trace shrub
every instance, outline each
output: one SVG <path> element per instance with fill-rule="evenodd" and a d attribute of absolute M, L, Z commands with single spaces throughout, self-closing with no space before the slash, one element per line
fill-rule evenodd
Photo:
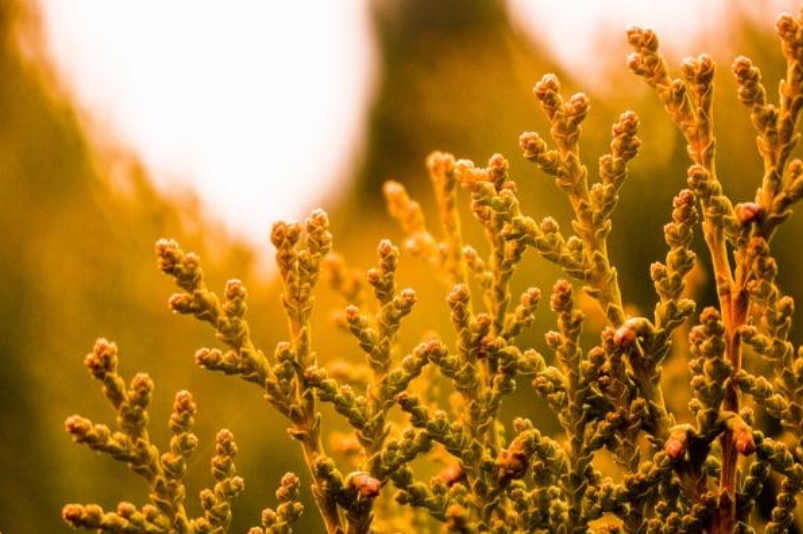
<path fill-rule="evenodd" d="M 788 532 L 803 480 L 803 349 L 796 351 L 789 340 L 794 302 L 775 283 L 778 267 L 771 253 L 771 239 L 803 194 L 803 161 L 791 157 L 799 137 L 795 127 L 803 104 L 803 19 L 784 14 L 776 23 L 788 69 L 776 104 L 769 103 L 758 68 L 742 56 L 732 64 L 740 99 L 749 110 L 765 170 L 754 201 L 732 205 L 717 177 L 712 88 L 715 66 L 708 55 L 682 61 L 679 78 L 671 75 L 653 31 L 632 27 L 626 35 L 634 50 L 628 66 L 652 87 L 686 140 L 690 161 L 686 188 L 677 193 L 664 234 L 667 256 L 649 269 L 657 297 L 653 316 L 628 316 L 606 248 L 619 193 L 639 148 L 638 117 L 628 110 L 613 126 L 609 153 L 599 158 L 599 180 L 591 183 L 579 150 L 581 127 L 590 102 L 582 92 L 565 99 L 556 76 L 546 75 L 535 87 L 535 96 L 549 121 L 552 147 L 537 132 L 521 134 L 522 154 L 566 192 L 574 213 L 570 230 L 562 230 L 552 217 L 537 221 L 523 212 L 505 158 L 494 154 L 485 168 L 437 151 L 427 161 L 440 215 L 441 238 L 429 231 L 420 207 L 398 182 L 388 182 L 384 190 L 389 210 L 405 232 L 404 250 L 430 264 L 447 286 L 453 338 L 428 337 L 401 359 L 396 335 L 416 304 L 416 293 L 396 284 L 400 249 L 386 239 L 379 243 L 377 265 L 366 274 L 377 305 L 371 314 L 363 302 L 360 279 L 333 250 L 327 214 L 316 209 L 303 224 L 279 222 L 271 229 L 290 335 L 269 356 L 253 344 L 246 318 L 246 290 L 239 280 L 228 281 L 221 299 L 207 288 L 198 258 L 167 239 L 156 243 L 159 266 L 182 290 L 169 299 L 172 310 L 211 324 L 226 349 L 200 349 L 194 356 L 200 367 L 240 377 L 261 389 L 269 403 L 288 420 L 289 434 L 301 447 L 315 502 L 328 534 L 397 532 L 399 519 L 425 513 L 453 533 L 568 533 L 623 531 L 631 533 L 754 532 L 759 522 L 753 509 L 770 475 L 781 481 L 765 532 Z M 117 413 L 118 431 L 74 415 L 65 425 L 75 440 L 126 463 L 149 484 L 151 503 L 140 508 L 122 502 L 113 513 L 95 505 L 67 505 L 62 514 L 70 525 L 111 533 L 200 533 L 229 531 L 232 501 L 244 488 L 232 462 L 237 450 L 230 431 L 220 431 L 212 464 L 215 485 L 201 493 L 202 517 L 187 516 L 183 478 L 198 440 L 192 432 L 195 406 L 189 392 L 178 392 L 170 419 L 171 441 L 162 455 L 148 437 L 146 411 L 153 383 L 141 373 L 127 385 L 117 371 L 117 347 L 101 339 L 85 362 Z M 555 282 L 548 302 L 558 326 L 545 334 L 554 359 L 518 342 L 523 329 L 532 327 L 542 293 L 535 287 L 513 296 L 510 281 L 524 254 L 531 250 L 559 267 L 597 302 L 607 322 L 595 347 L 583 348 L 579 340 L 585 316 L 575 303 L 575 288 L 567 279 Z M 359 386 L 335 376 L 320 363 L 313 348 L 311 321 L 315 290 L 323 272 L 348 304 L 341 320 L 366 356 Z M 681 326 L 692 321 L 686 361 L 691 372 L 689 414 L 670 414 L 664 396 L 661 364 L 677 347 Z M 500 418 L 501 403 L 526 381 L 556 414 L 565 436 L 546 436 L 531 420 Z M 324 447 L 319 403 L 329 403 L 354 429 L 349 442 L 360 454 L 360 469 L 343 474 Z M 290 473 L 282 479 L 276 510 L 267 509 L 252 533 L 288 533 L 302 512 L 299 478 Z M 718 306 L 700 310 L 684 290 L 696 260 L 692 233 L 700 227 L 714 271 Z M 459 185 L 470 194 L 471 213 L 486 233 L 488 257 L 464 243 L 457 206 Z M 459 398 L 450 411 L 439 409 L 426 388 L 413 387 L 428 367 L 446 379 Z M 435 454 L 451 458 L 443 472 L 426 483 L 415 477 L 412 461 Z M 779 422 L 785 432 L 775 441 L 758 429 L 752 406 Z M 374 503 L 393 486 L 399 513 L 379 511 Z M 759 358 L 770 363 L 772 377 L 759 375 Z M 392 410 L 404 412 L 403 424 L 390 420 Z M 603 469 L 603 453 L 614 459 L 616 467 Z"/>

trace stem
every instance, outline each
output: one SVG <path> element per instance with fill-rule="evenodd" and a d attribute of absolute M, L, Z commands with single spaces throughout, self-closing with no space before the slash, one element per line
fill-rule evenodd
<path fill-rule="evenodd" d="M 703 209 L 704 218 L 703 225 L 704 238 L 711 256 L 720 308 L 725 328 L 726 356 L 732 367 L 732 374 L 737 373 L 741 366 L 741 344 L 738 332 L 746 319 L 749 301 L 745 290 L 746 280 L 749 273 L 746 263 L 747 255 L 743 252 L 738 256 L 737 280 L 735 284 L 728 256 L 727 243 L 722 226 L 713 221 L 707 209 Z M 713 517 L 710 530 L 712 534 L 731 534 L 736 524 L 736 474 L 738 455 L 731 430 L 726 429 L 720 438 L 722 453 L 722 464 L 720 474 L 720 504 Z M 712 183 L 719 183 L 716 175 L 715 154 L 716 140 L 713 134 L 712 120 L 713 102 L 712 90 L 709 84 L 705 91 L 698 92 L 696 100 L 695 127 L 686 134 L 692 160 L 706 169 Z M 731 380 L 727 385 L 723 408 L 734 413 L 739 413 L 739 393 Z"/>
<path fill-rule="evenodd" d="M 591 246 L 592 256 L 596 253 L 601 254 L 604 259 L 603 266 L 599 273 L 603 278 L 596 288 L 600 291 L 598 301 L 609 321 L 611 321 L 613 327 L 618 328 L 625 322 L 621 293 L 617 279 L 610 265 L 607 249 L 607 238 L 593 239 L 590 244 Z M 612 314 L 607 311 L 612 307 L 616 311 Z"/>
<path fill-rule="evenodd" d="M 296 360 L 300 365 L 296 365 L 296 374 L 299 386 L 297 394 L 297 399 L 302 409 L 302 419 L 296 423 L 298 429 L 304 434 L 301 441 L 304 458 L 314 482 L 312 489 L 316 504 L 324 521 L 328 534 L 343 534 L 341 519 L 337 505 L 333 497 L 322 490 L 323 482 L 317 475 L 315 467 L 317 459 L 325 456 L 320 437 L 320 430 L 317 422 L 316 405 L 313 389 L 307 386 L 303 370 L 309 365 L 311 336 L 309 319 L 300 312 L 294 314 L 289 314 L 289 319 L 293 345 L 296 355 Z"/>
<path fill-rule="evenodd" d="M 610 264 L 607 247 L 607 233 L 599 231 L 592 219 L 593 214 L 590 208 L 593 204 L 588 187 L 587 168 L 579 162 L 579 148 L 576 144 L 569 148 L 559 148 L 565 161 L 570 162 L 567 166 L 573 174 L 573 189 L 568 195 L 578 223 L 584 228 L 580 236 L 586 246 L 585 257 L 592 269 L 586 282 L 597 291 L 596 298 L 605 316 L 611 323 L 614 328 L 621 327 L 625 320 L 623 309 L 621 293 L 617 278 Z M 584 204 L 587 210 L 581 209 Z"/>
<path fill-rule="evenodd" d="M 321 481 L 316 475 L 314 467 L 316 459 L 323 454 L 319 436 L 302 441 L 302 447 L 304 458 L 314 482 L 312 491 L 315 501 L 325 525 L 327 534 L 342 534 L 341 520 L 336 503 L 332 497 L 320 490 Z"/>
<path fill-rule="evenodd" d="M 704 217 L 703 228 L 705 241 L 708 247 L 712 261 L 719 303 L 725 328 L 726 356 L 732 367 L 732 373 L 737 373 L 741 367 L 741 341 L 738 333 L 740 328 L 745 323 L 749 301 L 745 289 L 747 274 L 749 270 L 744 263 L 740 263 L 737 270 L 738 279 L 735 284 L 728 256 L 727 245 L 722 228 L 709 218 L 707 210 L 703 209 Z M 733 432 L 727 428 L 720 438 L 722 453 L 722 462 L 719 487 L 723 498 L 712 519 L 711 534 L 731 534 L 736 522 L 736 474 L 738 454 L 735 448 Z M 708 134 L 698 133 L 703 139 L 693 144 L 695 161 L 704 166 L 710 174 L 712 181 L 716 181 L 716 172 L 712 153 L 705 157 L 703 147 L 716 142 Z M 729 381 L 722 409 L 735 413 L 739 412 L 739 393 L 734 384 Z M 741 258 L 746 258 L 746 254 L 742 254 Z M 734 287 L 736 292 L 734 299 Z"/>
<path fill-rule="evenodd" d="M 569 497 L 568 524 L 568 534 L 579 534 L 587 532 L 587 518 L 583 511 L 583 502 L 586 486 L 587 469 L 592 458 L 585 447 L 586 431 L 584 408 L 579 394 L 581 365 L 579 350 L 575 348 L 571 360 L 566 362 L 570 366 L 568 370 L 569 388 L 569 405 L 567 409 L 568 424 L 565 429 L 568 438 L 570 442 L 569 472 L 566 476 L 566 486 L 565 490 Z"/>

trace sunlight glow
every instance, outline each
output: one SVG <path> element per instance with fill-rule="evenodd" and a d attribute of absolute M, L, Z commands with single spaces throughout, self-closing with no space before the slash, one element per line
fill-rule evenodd
<path fill-rule="evenodd" d="M 594 83 L 597 88 L 603 89 L 605 76 L 611 67 L 621 69 L 624 65 L 624 58 L 618 51 L 626 48 L 623 31 L 632 24 L 653 28 L 659 34 L 663 49 L 674 56 L 694 55 L 702 46 L 713 52 L 723 51 L 735 53 L 727 47 L 734 42 L 730 37 L 734 19 L 728 16 L 730 12 L 741 12 L 755 20 L 757 27 L 772 29 L 776 15 L 783 10 L 797 11 L 798 0 L 606 0 L 574 0 L 559 2 L 548 0 L 507 0 L 513 23 L 540 45 L 544 45 L 553 57 L 583 84 Z"/>
<path fill-rule="evenodd" d="M 241 0 L 224 3 L 196 0 L 39 0 L 47 43 L 62 82 L 72 92 L 89 120 L 92 134 L 108 135 L 139 154 L 160 189 L 169 193 L 191 186 L 199 193 L 203 206 L 236 232 L 262 244 L 273 220 L 285 217 L 298 218 L 315 203 L 330 206 L 338 184 L 357 163 L 374 72 L 373 44 L 366 0 L 269 2 L 262 0 Z"/>

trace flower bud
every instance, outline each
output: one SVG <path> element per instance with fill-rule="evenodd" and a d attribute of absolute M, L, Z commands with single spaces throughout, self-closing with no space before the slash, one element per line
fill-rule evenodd
<path fill-rule="evenodd" d="M 758 222 L 764 217 L 764 208 L 755 202 L 749 202 L 747 203 L 740 203 L 735 206 L 735 211 L 736 217 L 740 224 L 744 226 Z"/>
<path fill-rule="evenodd" d="M 347 485 L 356 490 L 360 497 L 366 499 L 372 499 L 376 497 L 380 494 L 381 486 L 381 482 L 377 479 L 372 477 L 366 472 L 357 472 L 350 474 L 347 478 Z"/>
<path fill-rule="evenodd" d="M 676 460 L 682 459 L 685 455 L 687 449 L 688 439 L 688 429 L 684 427 L 678 428 L 672 431 L 664 446 L 665 451 L 671 460 Z"/>
<path fill-rule="evenodd" d="M 502 450 L 499 455 L 495 463 L 498 473 L 500 479 L 505 480 L 516 480 L 524 478 L 529 467 L 529 461 L 527 456 L 523 451 L 517 450 Z"/>

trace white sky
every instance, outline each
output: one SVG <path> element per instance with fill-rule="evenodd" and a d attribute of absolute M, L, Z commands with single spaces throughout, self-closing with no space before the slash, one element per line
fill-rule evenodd
<path fill-rule="evenodd" d="M 714 44 L 720 48 L 716 52 L 738 53 L 731 48 L 733 40 L 729 38 L 732 28 L 727 14 L 730 9 L 741 9 L 751 17 L 759 27 L 772 31 L 777 17 L 782 11 L 797 12 L 801 0 L 529 0 L 507 0 L 513 22 L 538 42 L 546 45 L 549 52 L 574 76 L 584 83 L 594 81 L 597 88 L 601 87 L 599 81 L 604 80 L 609 68 L 624 69 L 625 59 L 618 51 L 626 45 L 624 31 L 630 24 L 655 29 L 660 39 L 662 48 L 675 56 L 697 55 L 701 50 L 709 50 Z M 605 50 L 614 50 L 616 54 L 605 54 Z"/>
<path fill-rule="evenodd" d="M 90 131 L 112 136 L 137 152 L 160 188 L 169 192 L 178 185 L 195 187 L 206 209 L 236 232 L 262 245 L 272 222 L 279 218 L 300 218 L 312 205 L 334 206 L 339 181 L 357 164 L 376 67 L 368 0 L 233 0 L 224 3 L 210 0 L 39 0 L 49 48 L 61 77 L 91 121 Z M 545 45 L 575 76 L 598 77 L 600 50 L 622 43 L 622 30 L 631 22 L 658 29 L 664 43 L 680 55 L 695 52 L 694 42 L 707 32 L 724 31 L 722 13 L 734 1 L 751 9 L 759 24 L 770 28 L 780 8 L 793 8 L 798 0 L 508 0 L 512 20 Z"/>
<path fill-rule="evenodd" d="M 365 0 L 309 1 L 234 0 L 227 2 L 192 0 L 40 0 L 49 52 L 55 57 L 58 72 L 77 98 L 79 106 L 90 113 L 93 133 L 111 134 L 138 153 L 162 191 L 191 184 L 198 192 L 205 207 L 232 229 L 262 244 L 274 219 L 299 217 L 315 203 L 331 204 L 338 184 L 358 155 L 374 72 L 373 45 Z"/>

